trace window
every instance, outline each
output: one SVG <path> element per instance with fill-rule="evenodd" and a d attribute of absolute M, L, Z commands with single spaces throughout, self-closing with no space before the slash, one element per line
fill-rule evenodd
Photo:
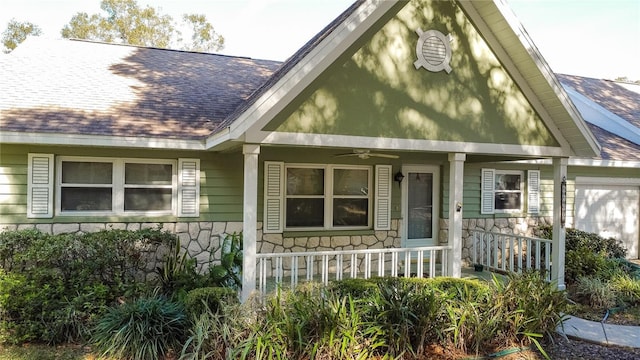
<path fill-rule="evenodd" d="M 494 179 L 494 204 L 496 212 L 505 211 L 503 212 L 516 211 L 520 211 L 522 208 L 522 180 L 523 174 L 519 171 L 502 171 L 496 170 Z"/>
<path fill-rule="evenodd" d="M 200 159 L 180 159 L 174 160 L 71 157 L 66 156 L 56 157 L 52 154 L 28 154 L 27 217 L 32 218 L 50 218 L 54 216 L 54 212 L 59 215 L 105 216 L 136 215 L 150 216 L 163 215 L 175 215 L 179 217 L 198 217 L 200 209 Z M 54 178 L 54 164 L 56 169 Z"/>
<path fill-rule="evenodd" d="M 368 228 L 370 224 L 370 211 L 371 199 L 369 190 L 371 179 L 371 167 L 338 166 L 286 165 L 285 212 L 285 228 L 290 229 L 347 228 Z"/>
<path fill-rule="evenodd" d="M 96 159 L 61 157 L 59 161 L 59 214 L 172 214 L 175 208 L 176 190 L 176 161 L 168 160 L 114 159 Z"/>
<path fill-rule="evenodd" d="M 481 212 L 484 214 L 516 212 L 522 212 L 525 198 L 524 189 L 524 172 L 516 170 L 508 170 L 482 169 L 482 191 Z M 540 174 L 539 170 L 528 170 L 528 204 L 527 211 L 530 213 L 538 213 L 539 209 L 539 182 Z"/>

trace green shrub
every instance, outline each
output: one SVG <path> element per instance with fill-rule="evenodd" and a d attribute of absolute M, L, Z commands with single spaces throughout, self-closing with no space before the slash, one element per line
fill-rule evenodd
<path fill-rule="evenodd" d="M 223 241 L 221 249 L 221 258 L 220 263 L 214 265 L 209 268 L 209 275 L 212 286 L 229 287 L 236 289 L 239 289 L 242 285 L 242 267 L 243 263 L 242 252 L 242 248 L 243 242 L 242 233 L 235 233 L 231 234 L 227 234 Z"/>
<path fill-rule="evenodd" d="M 206 287 L 190 290 L 186 296 L 184 302 L 187 313 L 194 318 L 196 318 L 208 312 L 217 313 L 221 310 L 224 304 L 232 304 L 238 302 L 238 295 L 237 291 L 231 288 L 213 287 Z"/>
<path fill-rule="evenodd" d="M 618 296 L 621 302 L 630 305 L 640 305 L 640 279 L 632 277 L 626 274 L 620 274 L 615 276 L 610 280 L 611 286 L 614 290 Z"/>
<path fill-rule="evenodd" d="M 191 258 L 182 248 L 178 240 L 171 245 L 170 251 L 164 257 L 160 267 L 155 268 L 158 275 L 158 289 L 164 295 L 179 301 L 183 301 L 187 293 L 191 290 L 202 287 L 207 285 L 205 276 L 201 275 L 197 272 L 197 262 L 195 258 Z"/>
<path fill-rule="evenodd" d="M 622 241 L 612 238 L 604 238 L 594 233 L 587 232 L 572 228 L 566 228 L 565 249 L 567 252 L 586 248 L 596 253 L 603 253 L 605 257 L 614 258 L 625 258 L 627 251 L 623 246 Z M 546 226 L 537 229 L 536 234 L 538 236 L 547 239 L 552 239 L 552 226 Z"/>
<path fill-rule="evenodd" d="M 375 280 L 371 279 L 357 278 L 347 279 L 333 281 L 329 283 L 329 289 L 337 294 L 337 296 L 342 297 L 350 296 L 354 299 L 360 299 L 369 297 L 377 293 L 378 287 Z"/>
<path fill-rule="evenodd" d="M 182 305 L 162 297 L 145 297 L 109 309 L 98 319 L 97 324 L 92 333 L 91 342 L 95 350 L 105 356 L 121 359 L 151 360 L 162 359 L 172 350 L 177 351 L 181 349 L 189 323 Z"/>
<path fill-rule="evenodd" d="M 607 280 L 597 277 L 587 277 L 583 276 L 578 278 L 575 286 L 576 288 L 575 293 L 578 298 L 577 300 L 581 303 L 589 304 L 591 306 L 600 309 L 608 309 L 614 307 L 616 304 L 616 293 L 611 283 Z"/>
<path fill-rule="evenodd" d="M 0 262 L 5 272 L 0 278 L 0 287 L 11 296 L 1 297 L 2 317 L 0 321 L 0 337 L 4 342 L 15 343 L 34 341 L 53 343 L 84 340 L 95 317 L 121 297 L 131 297 L 148 290 L 151 284 L 141 280 L 147 265 L 145 255 L 163 245 L 175 240 L 175 236 L 157 229 L 144 229 L 139 231 L 107 230 L 91 233 L 51 235 L 34 230 L 9 231 L 0 233 Z"/>

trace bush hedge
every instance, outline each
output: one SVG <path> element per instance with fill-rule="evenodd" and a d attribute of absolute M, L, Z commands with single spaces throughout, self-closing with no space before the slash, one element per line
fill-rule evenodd
<path fill-rule="evenodd" d="M 120 298 L 134 297 L 148 291 L 153 283 L 146 283 L 143 275 L 147 270 L 147 260 L 145 256 L 148 252 L 153 253 L 161 244 L 170 245 L 176 241 L 175 236 L 158 228 L 133 231 L 119 230 L 105 230 L 93 233 L 51 235 L 35 230 L 8 231 L 0 233 L 0 263 L 2 267 L 0 274 L 0 341 L 12 343 L 20 343 L 28 341 L 40 341 L 55 343 L 85 339 L 95 317 Z"/>

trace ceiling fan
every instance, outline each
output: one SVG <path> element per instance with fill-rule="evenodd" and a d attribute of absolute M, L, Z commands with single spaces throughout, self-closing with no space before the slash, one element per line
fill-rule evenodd
<path fill-rule="evenodd" d="M 373 153 L 369 151 L 371 150 L 365 149 L 354 149 L 352 153 L 337 154 L 335 157 L 348 157 L 355 156 L 361 159 L 367 159 L 371 157 L 387 158 L 392 159 L 396 159 L 400 156 L 395 155 L 378 153 Z"/>

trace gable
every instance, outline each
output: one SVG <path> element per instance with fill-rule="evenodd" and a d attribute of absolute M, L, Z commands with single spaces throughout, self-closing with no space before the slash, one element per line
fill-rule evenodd
<path fill-rule="evenodd" d="M 452 1 L 412 1 L 395 7 L 363 36 L 321 75 L 316 79 L 262 129 L 269 131 L 295 133 L 360 136 L 409 139 L 546 146 L 559 146 L 557 141 L 464 12 Z M 415 68 L 417 29 L 439 31 L 444 34 L 451 34 L 451 72 L 432 72 Z"/>

